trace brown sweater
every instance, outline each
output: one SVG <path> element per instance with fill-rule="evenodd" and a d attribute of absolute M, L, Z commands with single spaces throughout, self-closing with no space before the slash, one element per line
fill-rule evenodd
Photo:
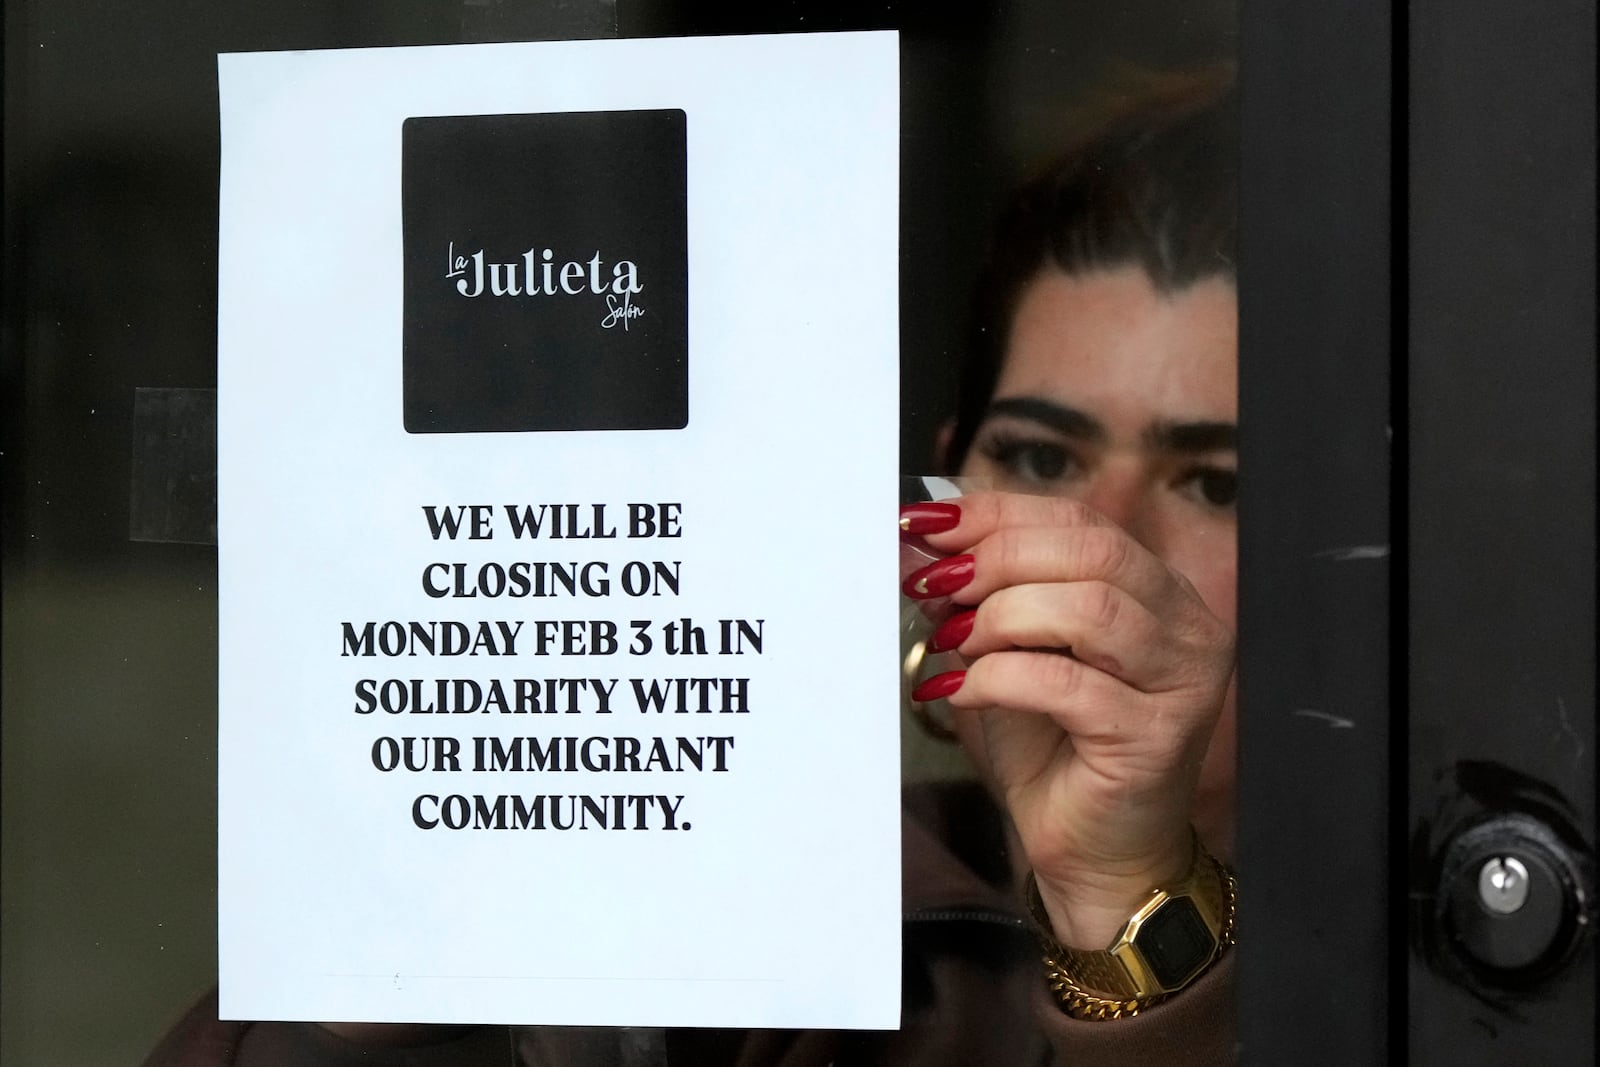
<path fill-rule="evenodd" d="M 1181 995 L 1134 1018 L 1104 1022 L 1077 1021 L 1059 1012 L 1045 986 L 1038 946 L 1011 880 L 1001 816 L 975 784 L 917 788 L 906 793 L 902 831 L 904 924 L 901 1028 L 895 1032 L 683 1030 L 546 1027 L 439 1027 L 422 1044 L 404 1048 L 359 1046 L 312 1024 L 219 1022 L 214 991 L 193 1008 L 146 1061 L 146 1067 L 357 1067 L 590 1067 L 824 1067 L 828 1065 L 1098 1065 L 1225 1064 L 1233 1061 L 1232 955 L 1226 958 Z"/>

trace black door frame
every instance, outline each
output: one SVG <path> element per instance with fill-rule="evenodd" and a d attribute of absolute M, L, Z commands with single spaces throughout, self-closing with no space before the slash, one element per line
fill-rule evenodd
<path fill-rule="evenodd" d="M 1579 2 L 1466 6 L 1421 0 L 1404 7 L 1246 3 L 1241 22 L 1244 96 L 1241 398 L 1247 492 L 1241 524 L 1241 859 L 1248 891 L 1241 947 L 1240 1020 L 1243 1059 L 1260 1063 L 1594 1062 L 1596 953 L 1590 937 L 1555 975 L 1517 988 L 1462 966 L 1435 922 L 1440 857 L 1452 834 L 1498 811 L 1532 812 L 1556 824 L 1591 877 L 1595 826 L 1595 8 Z"/>

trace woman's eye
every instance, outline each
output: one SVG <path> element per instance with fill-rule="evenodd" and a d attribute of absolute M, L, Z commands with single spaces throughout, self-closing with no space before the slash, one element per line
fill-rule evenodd
<path fill-rule="evenodd" d="M 1070 476 L 1078 469 L 1075 458 L 1065 446 L 1051 441 L 1014 439 L 995 436 L 983 444 L 982 451 L 985 456 L 1006 471 L 1008 475 L 1021 481 L 1031 483 L 1054 482 Z"/>
<path fill-rule="evenodd" d="M 1179 488 L 1196 501 L 1218 509 L 1232 508 L 1236 504 L 1238 488 L 1238 475 L 1236 470 L 1217 467 L 1204 467 L 1193 469 L 1185 473 L 1179 483 Z"/>

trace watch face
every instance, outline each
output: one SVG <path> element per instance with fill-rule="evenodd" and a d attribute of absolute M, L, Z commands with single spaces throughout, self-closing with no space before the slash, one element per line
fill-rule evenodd
<path fill-rule="evenodd" d="M 1210 961 L 1216 949 L 1216 939 L 1207 926 L 1193 901 L 1185 896 L 1171 898 L 1142 923 L 1133 943 L 1152 974 L 1165 989 L 1171 990 L 1182 986 Z"/>

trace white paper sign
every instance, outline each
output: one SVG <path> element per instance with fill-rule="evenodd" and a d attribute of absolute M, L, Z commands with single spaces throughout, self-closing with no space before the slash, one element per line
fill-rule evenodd
<path fill-rule="evenodd" d="M 679 1026 L 896 1027 L 900 1005 L 895 542 L 889 532 L 896 490 L 898 60 L 894 34 L 841 34 L 222 55 L 219 383 L 221 1013 L 226 1018 Z"/>

